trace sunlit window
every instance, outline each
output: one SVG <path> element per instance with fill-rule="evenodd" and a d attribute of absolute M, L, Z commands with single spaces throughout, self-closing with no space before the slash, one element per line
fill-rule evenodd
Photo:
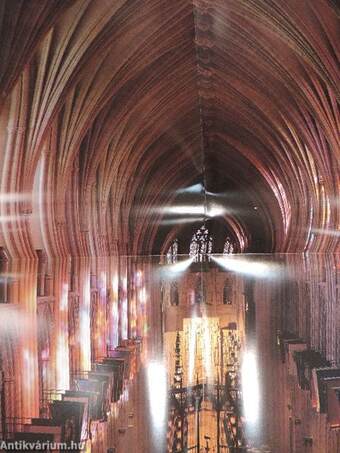
<path fill-rule="evenodd" d="M 175 239 L 170 246 L 166 255 L 167 264 L 172 264 L 177 263 L 178 251 L 178 239 Z"/>
<path fill-rule="evenodd" d="M 190 245 L 190 249 L 189 253 L 190 257 L 192 257 L 195 262 L 202 262 L 207 259 L 209 260 L 212 253 L 213 241 L 212 237 L 210 234 L 208 229 L 203 225 L 193 236 Z"/>
<path fill-rule="evenodd" d="M 223 255 L 227 255 L 235 253 L 234 252 L 234 246 L 230 238 L 231 237 L 227 237 L 224 246 L 223 251 Z"/>

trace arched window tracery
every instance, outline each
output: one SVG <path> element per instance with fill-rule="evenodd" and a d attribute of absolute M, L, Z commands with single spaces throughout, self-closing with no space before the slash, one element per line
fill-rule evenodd
<path fill-rule="evenodd" d="M 167 252 L 166 256 L 166 260 L 167 264 L 172 264 L 177 263 L 178 255 L 178 239 L 175 239 L 170 246 Z"/>
<path fill-rule="evenodd" d="M 229 236 L 228 236 L 225 241 L 223 251 L 223 255 L 226 255 L 233 254 L 235 250 L 234 245 Z"/>
<path fill-rule="evenodd" d="M 228 279 L 226 279 L 224 284 L 223 291 L 223 304 L 226 305 L 232 305 L 232 282 Z"/>
<path fill-rule="evenodd" d="M 207 303 L 206 290 L 205 282 L 204 281 L 200 275 L 199 278 L 197 280 L 195 288 L 195 304 L 200 304 Z"/>
<path fill-rule="evenodd" d="M 194 262 L 202 262 L 206 260 L 206 259 L 210 260 L 210 255 L 212 254 L 213 240 L 208 229 L 204 225 L 200 228 L 199 228 L 193 236 L 190 245 L 189 255 L 193 258 Z"/>
<path fill-rule="evenodd" d="M 170 302 L 172 306 L 178 306 L 179 304 L 179 295 L 178 286 L 177 282 L 173 281 L 172 283 L 171 281 L 170 292 Z"/>

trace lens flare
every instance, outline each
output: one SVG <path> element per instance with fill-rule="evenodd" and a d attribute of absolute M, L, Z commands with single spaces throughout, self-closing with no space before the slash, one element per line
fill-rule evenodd
<path fill-rule="evenodd" d="M 259 377 L 257 365 L 257 359 L 256 354 L 252 351 L 246 351 L 244 354 L 242 364 L 242 381 L 243 403 L 245 419 L 248 424 L 252 425 L 256 424 L 259 418 L 260 396 L 259 381 Z"/>
<path fill-rule="evenodd" d="M 264 262 L 259 262 L 250 259 L 246 257 L 228 256 L 221 257 L 215 256 L 211 256 L 211 259 L 227 270 L 230 271 L 255 277 L 264 278 L 271 278 L 277 273 L 278 269 L 278 265 Z"/>
<path fill-rule="evenodd" d="M 193 258 L 191 257 L 187 259 L 176 263 L 167 265 L 162 267 L 162 273 L 165 277 L 170 278 L 175 278 L 179 275 L 178 274 L 182 273 L 188 269 L 192 263 L 193 262 Z"/>
<path fill-rule="evenodd" d="M 167 388 L 167 380 L 166 369 L 163 363 L 159 362 L 150 362 L 147 368 L 147 374 L 148 392 L 152 424 L 157 434 L 165 430 L 167 407 L 167 399 L 168 395 Z"/>

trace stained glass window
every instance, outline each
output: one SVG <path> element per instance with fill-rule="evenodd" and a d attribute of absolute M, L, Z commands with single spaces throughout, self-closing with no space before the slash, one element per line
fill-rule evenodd
<path fill-rule="evenodd" d="M 234 252 L 234 246 L 230 238 L 231 237 L 227 237 L 224 246 L 223 251 L 223 255 L 227 255 L 235 253 Z"/>
<path fill-rule="evenodd" d="M 201 262 L 207 259 L 209 260 L 212 252 L 213 242 L 212 236 L 209 233 L 208 229 L 203 225 L 193 236 L 190 245 L 189 255 L 193 258 L 195 262 Z"/>
<path fill-rule="evenodd" d="M 170 246 L 166 255 L 166 258 L 167 264 L 173 264 L 177 262 L 178 250 L 178 239 L 175 239 Z"/>

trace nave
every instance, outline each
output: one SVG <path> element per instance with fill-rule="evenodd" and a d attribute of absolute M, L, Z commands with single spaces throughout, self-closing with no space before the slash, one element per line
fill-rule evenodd
<path fill-rule="evenodd" d="M 340 281 L 340 171 L 340 70 L 340 12 L 337 0 L 0 0 L 0 450 L 84 451 L 88 453 L 339 453 Z"/>
<path fill-rule="evenodd" d="M 82 288 L 73 280 L 71 297 L 65 300 L 65 315 L 56 324 L 51 309 L 55 298 L 49 295 L 49 275 L 46 268 L 40 267 L 38 286 L 38 308 L 35 329 L 27 312 L 17 305 L 7 304 L 1 319 L 1 436 L 8 441 L 49 442 L 52 452 L 55 441 L 79 446 L 86 452 L 223 453 L 248 452 L 271 453 L 293 451 L 300 452 L 338 452 L 340 416 L 339 397 L 340 372 L 339 349 L 339 326 L 340 306 L 338 301 L 324 305 L 334 291 L 339 295 L 339 262 L 336 257 L 268 255 L 197 254 L 197 258 L 178 254 L 172 244 L 167 255 L 125 260 L 129 279 L 112 278 L 104 292 L 102 274 L 89 273 L 88 288 Z M 72 268 L 83 275 L 99 263 L 80 260 L 72 264 Z M 30 397 L 34 389 L 39 395 L 38 411 L 33 414 Z M 89 292 L 88 307 L 79 307 L 80 290 Z M 21 410 L 28 408 L 24 417 L 16 417 L 20 400 L 17 394 L 19 388 L 23 389 Z M 16 283 L 7 277 L 7 292 Z M 4 373 L 11 366 L 11 374 Z"/>

